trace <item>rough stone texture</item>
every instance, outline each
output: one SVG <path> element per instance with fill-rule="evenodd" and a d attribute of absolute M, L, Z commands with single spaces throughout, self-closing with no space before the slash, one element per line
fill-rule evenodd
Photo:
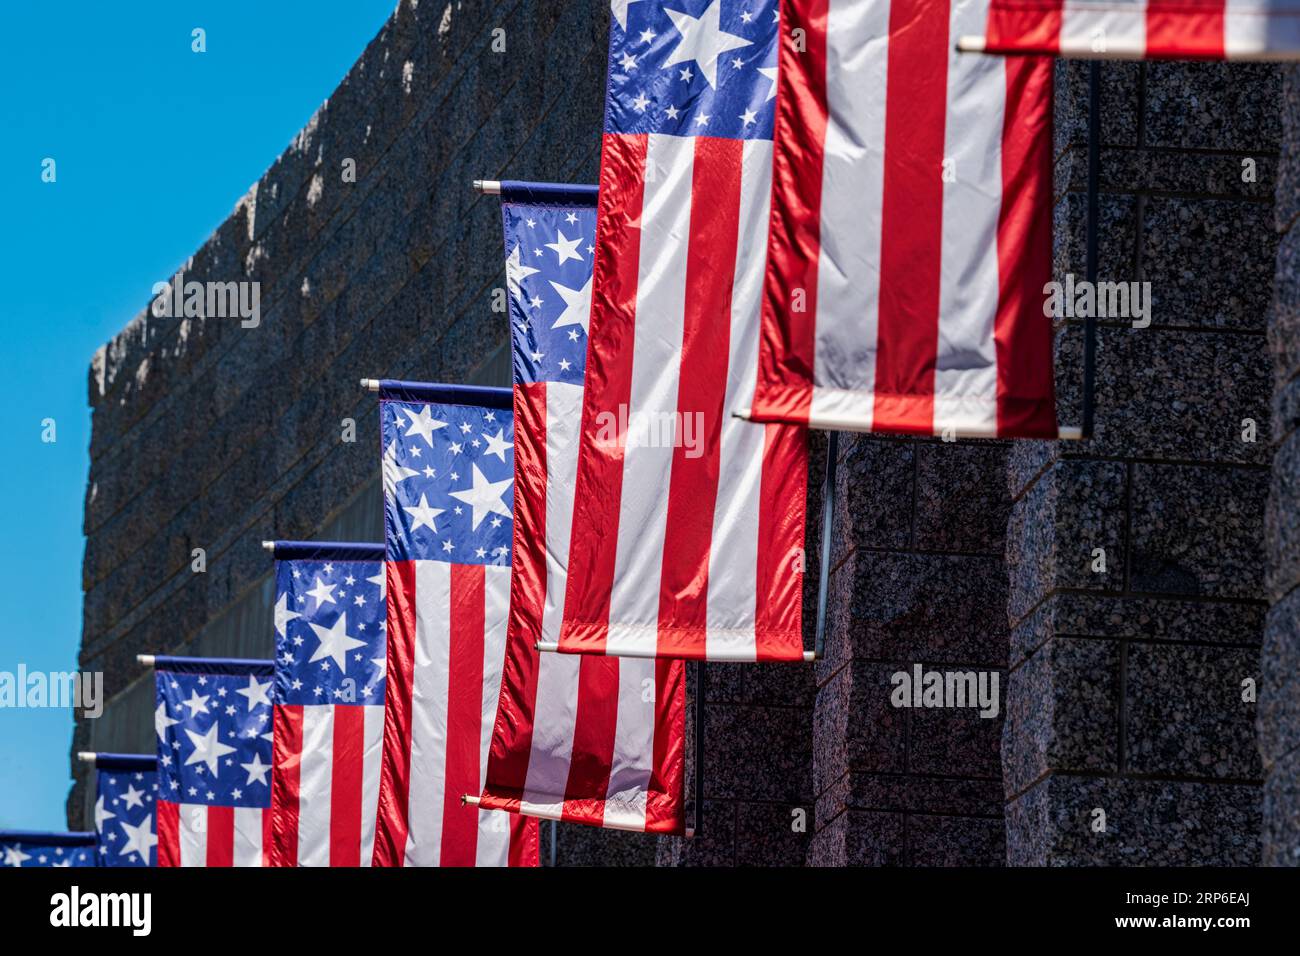
<path fill-rule="evenodd" d="M 1263 773 L 1255 729 L 1257 705 L 1242 693 L 1260 679 L 1259 656 L 1267 607 L 1265 533 L 1271 417 L 1265 328 L 1275 242 L 1270 188 L 1278 166 L 1280 72 L 1262 65 L 1104 63 L 1099 280 L 1152 282 L 1151 327 L 1138 329 L 1121 319 L 1099 322 L 1095 432 L 1088 442 L 1018 443 L 1009 457 L 1008 478 L 1012 500 L 1006 555 L 1010 584 L 1010 683 L 1002 750 L 1008 861 L 1014 865 L 1253 864 L 1259 862 Z M 1087 65 L 1058 62 L 1056 273 L 1084 276 Z M 1081 421 L 1083 334 L 1078 321 L 1062 323 L 1056 339 L 1060 420 L 1070 425 Z M 1287 788 L 1279 786 L 1269 799 L 1281 803 Z"/>
<path fill-rule="evenodd" d="M 1004 481 L 1008 446 L 997 442 L 916 440 L 843 435 L 835 484 L 836 523 L 833 536 L 825 656 L 817 666 L 817 694 L 813 717 L 813 774 L 816 797 L 816 832 L 807 855 L 810 865 L 998 865 L 1005 861 L 999 746 L 1002 707 L 995 718 L 982 718 L 973 709 L 896 707 L 891 703 L 892 675 L 921 663 L 925 670 L 980 671 L 996 674 L 1004 692 L 1008 645 L 1004 543 L 1010 501 Z"/>
<path fill-rule="evenodd" d="M 1267 592 L 1272 604 L 1265 629 L 1258 723 L 1260 750 L 1265 776 L 1263 811 L 1263 861 L 1270 865 L 1300 866 L 1300 428 L 1300 276 L 1300 262 L 1296 261 L 1300 232 L 1295 223 L 1300 215 L 1300 75 L 1294 67 L 1285 69 L 1282 102 L 1282 158 L 1278 173 L 1274 221 L 1280 236 L 1268 333 L 1273 357 L 1273 436 L 1275 449 L 1266 518 Z"/>

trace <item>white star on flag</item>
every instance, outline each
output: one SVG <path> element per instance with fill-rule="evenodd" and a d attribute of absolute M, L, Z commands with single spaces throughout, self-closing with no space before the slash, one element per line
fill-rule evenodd
<path fill-rule="evenodd" d="M 315 599 L 318 608 L 325 603 L 336 603 L 332 593 L 333 589 L 338 585 L 332 584 L 324 584 L 317 575 L 314 587 L 306 592 L 307 594 Z"/>
<path fill-rule="evenodd" d="M 135 789 L 133 785 L 128 784 L 128 791 L 122 796 L 128 810 L 137 807 L 143 807 L 143 801 L 144 791 Z"/>
<path fill-rule="evenodd" d="M 406 433 L 407 436 L 418 435 L 431 447 L 433 447 L 432 432 L 446 427 L 447 423 L 433 418 L 430 405 L 423 405 L 418 414 L 405 407 L 400 410 L 410 418 L 409 427 Z"/>
<path fill-rule="evenodd" d="M 24 861 L 31 859 L 30 855 L 23 853 L 19 845 L 10 846 L 5 848 L 5 853 L 4 864 L 9 866 L 20 867 Z"/>
<path fill-rule="evenodd" d="M 327 657 L 332 658 L 341 670 L 346 672 L 346 654 L 354 648 L 365 646 L 365 642 L 357 640 L 346 634 L 346 612 L 340 614 L 334 624 L 328 628 L 312 623 L 310 625 L 320 642 L 319 646 L 308 662 L 313 663 Z"/>
<path fill-rule="evenodd" d="M 180 722 L 179 720 L 171 718 L 167 713 L 165 707 L 165 702 L 160 702 L 157 706 L 155 713 L 155 730 L 160 740 L 166 740 L 166 732 L 168 728 Z"/>
<path fill-rule="evenodd" d="M 570 259 L 584 261 L 577 249 L 582 240 L 580 235 L 576 238 L 571 240 L 567 239 L 561 230 L 557 230 L 557 241 L 553 243 L 545 243 L 546 247 L 556 252 L 559 266 L 563 264 Z"/>
<path fill-rule="evenodd" d="M 219 776 L 219 762 L 220 758 L 230 753 L 235 752 L 236 748 L 228 746 L 217 739 L 219 731 L 218 725 L 215 721 L 205 734 L 199 734 L 186 728 L 185 732 L 190 738 L 195 747 L 193 751 L 185 761 L 186 766 L 198 763 L 204 763 L 211 774 Z"/>
<path fill-rule="evenodd" d="M 148 861 L 151 849 L 158 843 L 157 838 L 153 832 L 153 821 L 152 814 L 148 814 L 139 825 L 133 826 L 126 822 L 120 824 L 122 829 L 127 836 L 127 841 L 119 851 L 119 855 L 127 855 L 133 852 L 140 854 L 142 860 Z"/>
<path fill-rule="evenodd" d="M 550 284 L 562 298 L 567 306 L 553 325 L 552 329 L 573 325 L 580 325 L 586 333 L 589 328 L 592 288 L 592 278 L 588 278 L 584 286 L 579 290 L 570 289 L 552 280 Z"/>
<path fill-rule="evenodd" d="M 517 244 L 506 261 L 506 270 L 508 289 L 517 298 L 523 299 L 521 282 L 529 276 L 540 271 L 521 262 L 519 245 Z"/>
<path fill-rule="evenodd" d="M 475 463 L 473 468 L 473 484 L 471 488 L 459 491 L 451 491 L 449 495 L 472 506 L 472 530 L 476 531 L 482 520 L 490 513 L 510 516 L 511 512 L 504 503 L 503 495 L 513 482 L 513 476 L 497 482 L 489 482 Z"/>
<path fill-rule="evenodd" d="M 435 522 L 436 517 L 444 512 L 444 510 L 430 507 L 426 494 L 422 493 L 418 506 L 403 506 L 403 510 L 410 514 L 413 519 L 412 532 L 422 527 L 427 527 L 437 534 L 437 528 Z"/>
<path fill-rule="evenodd" d="M 499 428 L 495 437 L 482 432 L 482 436 L 488 443 L 488 447 L 483 453 L 485 456 L 491 454 L 496 455 L 503 464 L 505 460 L 505 453 L 510 450 L 511 442 L 504 440 L 504 430 Z"/>
<path fill-rule="evenodd" d="M 192 689 L 190 698 L 182 702 L 182 706 L 189 708 L 191 719 L 201 713 L 209 713 L 207 703 L 211 695 L 198 695 L 197 690 Z"/>
<path fill-rule="evenodd" d="M 241 767 L 247 772 L 248 776 L 245 786 L 250 785 L 255 782 L 267 785 L 266 775 L 271 769 L 271 764 L 263 764 L 260 759 L 260 755 L 255 753 L 251 762 L 241 764 Z"/>
<path fill-rule="evenodd" d="M 247 698 L 248 702 L 248 711 L 252 710 L 259 704 L 271 705 L 268 694 L 268 690 L 272 686 L 272 682 L 259 683 L 254 675 L 250 674 L 248 687 L 244 688 L 238 688 L 235 692 Z"/>
<path fill-rule="evenodd" d="M 664 8 L 682 37 L 661 68 L 667 69 L 676 64 L 694 61 L 710 86 L 716 89 L 716 66 L 718 58 L 727 51 L 751 45 L 752 41 L 722 31 L 720 27 L 720 0 L 714 0 L 699 18 L 668 8 Z"/>
<path fill-rule="evenodd" d="M 275 628 L 280 637 L 286 637 L 286 626 L 290 621 L 302 617 L 298 612 L 289 609 L 287 592 L 280 595 L 274 608 L 274 618 Z"/>
<path fill-rule="evenodd" d="M 104 824 L 107 820 L 114 818 L 117 816 L 105 807 L 104 796 L 100 794 L 95 804 L 94 811 L 95 829 L 102 832 Z"/>

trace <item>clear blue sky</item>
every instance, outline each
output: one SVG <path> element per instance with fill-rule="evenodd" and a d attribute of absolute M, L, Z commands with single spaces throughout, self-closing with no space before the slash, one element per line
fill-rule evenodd
<path fill-rule="evenodd" d="M 397 0 L 222 0 L 112 3 L 70 0 L 56 4 L 6 4 L 0 14 L 0 235 L 0 364 L 5 386 L 0 408 L 0 576 L 7 598 L 0 634 L 0 671 L 75 669 L 81 624 L 82 511 L 87 472 L 90 423 L 86 381 L 91 355 L 148 302 L 153 282 L 167 279 L 216 227 L 339 83 L 397 5 Z M 0 827 L 64 829 L 72 720 L 62 711 L 0 709 Z M 41 421 L 49 416 L 57 421 L 57 443 L 41 443 Z M 41 162 L 48 156 L 57 161 L 57 183 L 41 182 Z M 207 53 L 191 52 L 191 29 L 206 29 Z"/>

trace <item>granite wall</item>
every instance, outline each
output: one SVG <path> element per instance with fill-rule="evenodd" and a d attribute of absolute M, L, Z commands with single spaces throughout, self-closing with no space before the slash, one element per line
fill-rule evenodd
<path fill-rule="evenodd" d="M 1300 292 L 1300 230 L 1295 227 L 1300 214 L 1300 73 L 1289 67 L 1284 74 L 1282 102 L 1282 155 L 1277 178 L 1274 224 L 1280 236 L 1276 264 L 1275 298 L 1269 326 L 1273 379 L 1272 436 L 1275 450 L 1266 521 L 1267 594 L 1270 604 L 1265 630 L 1259 721 L 1260 748 L 1265 774 L 1263 809 L 1263 857 L 1265 864 L 1300 866 L 1300 427 Z"/>
<path fill-rule="evenodd" d="M 1152 322 L 1141 329 L 1122 319 L 1099 322 L 1096 432 L 1089 442 L 1017 443 L 1010 456 L 1011 515 L 1007 539 L 1011 672 L 1003 757 L 1009 863 L 1015 864 L 1254 864 L 1260 860 L 1262 766 L 1255 733 L 1261 642 L 1267 608 L 1265 505 L 1269 484 L 1271 410 L 1267 320 L 1275 248 L 1272 197 L 1279 138 L 1280 72 L 1270 65 L 1105 63 L 1101 71 L 1103 92 L 1100 279 L 1151 282 Z M 1087 65 L 1058 63 L 1056 271 L 1084 276 Z M 1062 422 L 1081 421 L 1081 324 L 1067 321 L 1058 334 L 1057 376 Z"/>
<path fill-rule="evenodd" d="M 839 445 L 825 659 L 817 664 L 813 767 L 817 829 L 807 857 L 810 865 L 999 865 L 1006 859 L 999 754 L 1002 713 L 983 717 L 972 707 L 895 707 L 893 675 L 921 670 L 994 674 L 1003 689 L 1007 656 L 1005 538 L 1010 500 L 1003 480 L 1008 446 L 997 442 L 920 440 L 844 435 Z"/>

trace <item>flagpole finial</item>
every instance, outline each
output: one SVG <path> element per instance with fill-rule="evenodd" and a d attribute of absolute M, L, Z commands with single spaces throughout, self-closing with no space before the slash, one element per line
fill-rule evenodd
<path fill-rule="evenodd" d="M 137 655 L 137 661 L 141 666 L 148 667 L 153 667 L 155 663 L 155 655 L 139 654 L 141 655 Z"/>
<path fill-rule="evenodd" d="M 984 52 L 986 48 L 986 37 L 977 35 L 973 36 L 969 35 L 959 37 L 957 42 L 956 49 L 960 52 Z"/>
<path fill-rule="evenodd" d="M 500 181 L 490 180 L 473 180 L 473 188 L 477 193 L 487 195 L 499 195 L 501 192 L 501 185 Z"/>
<path fill-rule="evenodd" d="M 366 390 L 372 392 L 377 392 L 379 389 L 379 379 L 374 379 L 364 378 L 360 380 L 361 387 Z"/>
<path fill-rule="evenodd" d="M 261 547 L 265 550 L 274 552 L 275 548 L 275 541 L 271 540 L 263 540 L 261 543 Z"/>
<path fill-rule="evenodd" d="M 96 761 L 96 754 L 93 752 L 80 751 L 77 755 L 79 761 L 86 763 L 94 764 Z"/>

